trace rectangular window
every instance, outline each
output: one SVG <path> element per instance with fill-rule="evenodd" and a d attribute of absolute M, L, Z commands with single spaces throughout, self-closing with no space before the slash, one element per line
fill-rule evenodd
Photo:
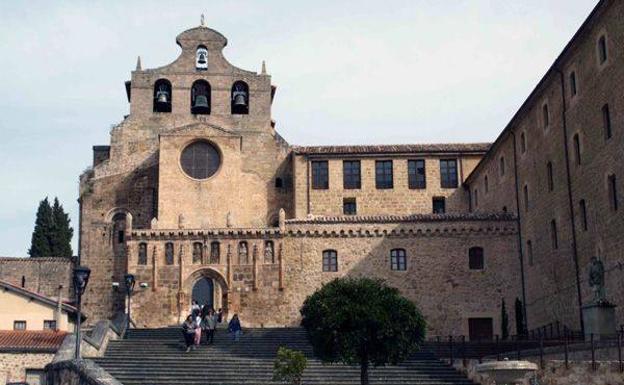
<path fill-rule="evenodd" d="M 343 214 L 346 215 L 356 215 L 357 213 L 356 198 L 344 198 L 343 201 Z"/>
<path fill-rule="evenodd" d="M 405 271 L 406 269 L 406 253 L 404 249 L 395 249 L 391 250 L 391 270 L 400 271 Z"/>
<path fill-rule="evenodd" d="M 529 209 L 529 200 L 528 185 L 524 185 L 523 190 L 524 197 L 525 211 L 528 211 Z"/>
<path fill-rule="evenodd" d="M 612 128 L 610 116 L 609 105 L 605 104 L 602 108 L 603 123 L 603 127 L 605 140 L 611 139 L 612 135 Z"/>
<path fill-rule="evenodd" d="M 344 189 L 361 189 L 361 166 L 359 160 L 348 161 L 344 160 L 343 163 L 343 185 Z"/>
<path fill-rule="evenodd" d="M 484 252 L 483 248 L 479 247 L 473 247 L 469 249 L 469 270 L 484 270 Z"/>
<path fill-rule="evenodd" d="M 14 321 L 14 330 L 26 330 L 27 325 L 26 321 L 20 320 L 16 320 L 18 321 Z"/>
<path fill-rule="evenodd" d="M 574 148 L 575 157 L 577 165 L 581 165 L 581 156 L 580 139 L 578 134 L 575 134 L 573 138 L 573 142 Z"/>
<path fill-rule="evenodd" d="M 409 189 L 422 189 L 426 188 L 425 160 L 408 160 L 408 185 Z"/>
<path fill-rule="evenodd" d="M 542 114 L 543 112 L 543 120 L 544 128 L 546 128 L 549 126 L 550 122 L 549 113 L 549 109 L 547 104 L 544 104 Z"/>
<path fill-rule="evenodd" d="M 527 148 L 526 139 L 525 133 L 521 133 L 521 151 L 522 153 L 526 153 Z"/>
<path fill-rule="evenodd" d="M 570 80 L 570 87 L 571 95 L 574 96 L 577 94 L 577 88 L 576 75 L 574 71 L 572 72 L 571 72 L 569 76 Z"/>
<path fill-rule="evenodd" d="M 547 169 L 548 187 L 549 191 L 553 191 L 554 189 L 554 182 L 553 171 L 553 167 L 551 162 L 548 162 L 547 165 Z"/>
<path fill-rule="evenodd" d="M 617 211 L 618 207 L 618 198 L 617 191 L 616 176 L 613 174 L 608 176 L 608 182 L 609 198 L 612 210 Z"/>
<path fill-rule="evenodd" d="M 383 161 L 375 161 L 376 179 L 376 189 L 393 189 L 393 175 L 392 160 L 385 160 Z"/>
<path fill-rule="evenodd" d="M 550 224 L 551 237 L 551 241 L 552 247 L 553 250 L 558 249 L 558 238 L 556 221 L 553 219 Z"/>
<path fill-rule="evenodd" d="M 601 36 L 599 39 L 598 44 L 598 51 L 600 65 L 606 62 L 608 57 L 607 47 L 606 38 L 605 36 Z"/>
<path fill-rule="evenodd" d="M 323 264 L 322 266 L 323 272 L 336 272 L 337 270 L 337 252 L 334 250 L 324 250 L 322 256 L 323 254 Z"/>
<path fill-rule="evenodd" d="M 433 209 L 433 213 L 436 214 L 441 214 L 445 213 L 445 198 L 443 197 L 434 197 L 432 203 Z"/>
<path fill-rule="evenodd" d="M 503 176 L 505 175 L 505 161 L 504 157 L 501 157 L 499 161 L 500 164 L 499 165 L 500 175 Z"/>
<path fill-rule="evenodd" d="M 457 171 L 457 159 L 440 159 L 440 168 L 441 188 L 456 188 L 458 184 Z"/>
<path fill-rule="evenodd" d="M 43 327 L 44 330 L 57 330 L 57 325 L 55 320 L 44 320 Z"/>
<path fill-rule="evenodd" d="M 534 262 L 533 253 L 532 241 L 528 239 L 527 244 L 527 253 L 529 266 L 533 266 Z"/>
<path fill-rule="evenodd" d="M 587 231 L 588 229 L 587 215 L 586 208 L 586 204 L 584 199 L 583 199 L 579 201 L 579 207 L 583 231 Z"/>
<path fill-rule="evenodd" d="M 312 189 L 329 189 L 328 182 L 328 161 L 312 161 Z"/>

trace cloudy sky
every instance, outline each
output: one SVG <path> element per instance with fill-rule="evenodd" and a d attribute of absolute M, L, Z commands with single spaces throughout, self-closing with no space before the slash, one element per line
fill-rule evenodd
<path fill-rule="evenodd" d="M 279 132 L 292 144 L 352 144 L 493 141 L 598 1 L 594 0 L 448 0 L 364 1 L 320 0 L 305 2 L 284 0 L 242 1 L 34 1 L 9 0 L 0 2 L 0 134 L 0 256 L 27 256 L 36 208 L 41 198 L 58 196 L 71 215 L 73 225 L 77 228 L 78 175 L 92 162 L 91 145 L 109 143 L 109 128 L 128 113 L 124 85 L 140 54 L 144 69 L 169 64 L 180 53 L 174 37 L 181 31 L 199 25 L 200 14 L 205 13 L 207 25 L 223 33 L 230 40 L 224 54 L 238 67 L 259 71 L 263 59 L 278 89 L 272 112 Z"/>

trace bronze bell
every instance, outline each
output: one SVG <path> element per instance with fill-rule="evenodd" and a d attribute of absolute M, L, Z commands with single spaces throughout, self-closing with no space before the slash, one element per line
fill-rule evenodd
<path fill-rule="evenodd" d="M 204 53 L 200 53 L 199 55 L 198 62 L 200 64 L 206 64 L 206 55 Z"/>
<path fill-rule="evenodd" d="M 210 110 L 210 105 L 209 107 L 208 99 L 206 95 L 197 95 L 195 98 L 192 108 L 192 113 L 197 114 L 208 114 Z"/>
<path fill-rule="evenodd" d="M 166 104 L 169 102 L 168 99 L 168 92 L 164 91 L 158 91 L 157 96 L 157 102 L 160 104 Z"/>
<path fill-rule="evenodd" d="M 245 92 L 235 92 L 234 97 L 234 105 L 237 106 L 242 107 L 247 105 L 246 101 L 246 97 Z"/>

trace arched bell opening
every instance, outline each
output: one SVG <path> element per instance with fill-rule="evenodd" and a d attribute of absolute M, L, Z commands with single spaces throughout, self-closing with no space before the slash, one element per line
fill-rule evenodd
<path fill-rule="evenodd" d="M 245 82 L 241 81 L 237 81 L 232 85 L 231 96 L 231 114 L 249 114 L 249 87 Z"/>
<path fill-rule="evenodd" d="M 208 52 L 207 48 L 203 45 L 201 45 L 197 47 L 196 54 L 196 69 L 201 70 L 207 70 L 208 66 Z"/>
<path fill-rule="evenodd" d="M 160 79 L 155 82 L 154 89 L 154 95 L 153 112 L 171 112 L 172 104 L 172 87 L 170 82 L 166 79 Z"/>
<path fill-rule="evenodd" d="M 211 89 L 210 85 L 207 81 L 203 80 L 198 80 L 193 83 L 191 90 L 191 114 L 210 114 L 211 104 Z"/>

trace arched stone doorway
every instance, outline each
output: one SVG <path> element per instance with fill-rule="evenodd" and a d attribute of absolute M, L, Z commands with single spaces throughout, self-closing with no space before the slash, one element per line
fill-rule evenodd
<path fill-rule="evenodd" d="M 215 310 L 222 309 L 226 317 L 227 315 L 229 306 L 227 281 L 220 272 L 212 268 L 202 268 L 190 274 L 186 281 L 186 287 L 187 299 L 186 308 L 189 309 L 193 300 L 197 300 L 202 305 L 209 302 Z"/>

